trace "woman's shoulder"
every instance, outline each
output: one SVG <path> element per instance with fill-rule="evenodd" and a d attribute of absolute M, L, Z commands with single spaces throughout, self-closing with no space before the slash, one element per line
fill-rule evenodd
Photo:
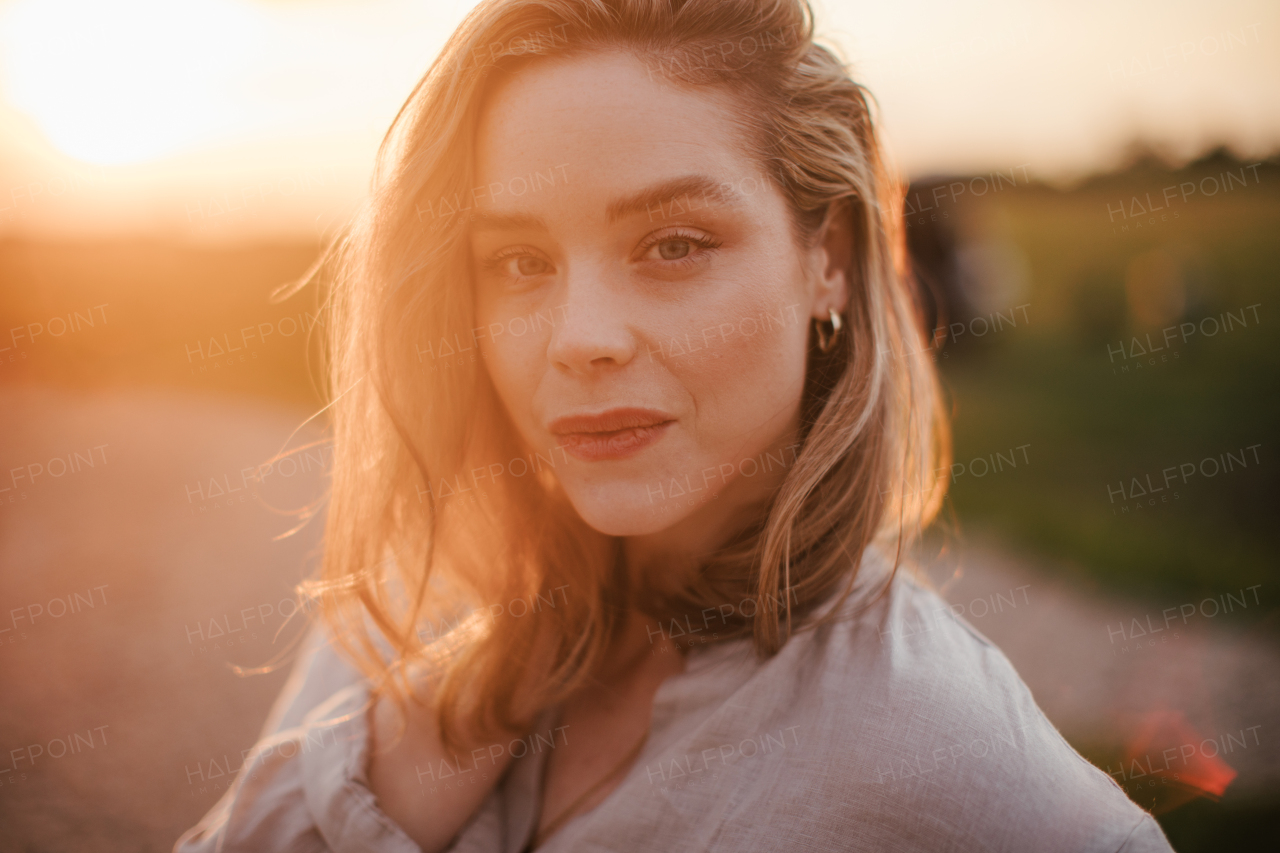
<path fill-rule="evenodd" d="M 778 760 L 794 783 L 785 786 L 805 813 L 825 812 L 830 817 L 814 825 L 832 830 L 832 840 L 850 832 L 886 849 L 925 849 L 960 837 L 974 840 L 972 845 L 955 849 L 1132 850 L 1170 850 L 1158 826 L 1113 780 L 1074 750 L 1045 716 L 1005 655 L 957 614 L 935 593 L 903 572 L 887 572 L 873 563 L 859 595 L 851 595 L 828 624 L 796 634 L 771 660 L 763 663 L 726 704 L 736 708 L 772 708 L 749 725 L 764 731 L 785 730 L 790 737 Z M 888 840 L 905 827 L 918 834 L 911 843 Z"/>
<path fill-rule="evenodd" d="M 848 598 L 838 604 L 825 623 L 796 634 L 793 653 L 820 663 L 818 672 L 823 690 L 856 692 L 863 700 L 875 696 L 894 707 L 909 707 L 920 701 L 949 700 L 932 718 L 943 724 L 950 718 L 959 723 L 993 715 L 1000 716 L 1024 710 L 1032 696 L 1005 654 L 961 616 L 936 592 L 904 566 L 896 568 L 874 550 L 869 548 L 857 583 Z"/>
<path fill-rule="evenodd" d="M 1024 695 L 1026 687 L 1003 652 L 955 611 L 940 595 L 905 566 L 894 570 L 883 563 L 867 565 L 872 577 L 840 606 L 826 630 L 815 630 L 809 641 L 815 651 L 831 657 L 833 673 L 853 672 L 885 679 L 891 691 L 936 690 L 941 685 L 973 692 L 973 697 L 988 700 L 999 694 Z"/>
<path fill-rule="evenodd" d="M 266 736 L 253 747 L 231 788 L 208 814 L 177 841 L 174 853 L 189 853 L 275 850 L 308 853 L 355 848 L 393 853 L 418 853 L 418 847 L 376 807 L 373 794 L 363 782 L 368 743 L 366 713 L 370 695 L 364 681 L 341 689 L 329 699 L 310 711 L 299 725 Z"/>

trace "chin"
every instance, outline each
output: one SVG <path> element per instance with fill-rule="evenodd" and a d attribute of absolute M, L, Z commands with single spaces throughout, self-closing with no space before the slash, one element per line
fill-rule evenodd
<path fill-rule="evenodd" d="M 649 496 L 643 488 L 627 480 L 603 486 L 572 488 L 567 490 L 570 501 L 579 515 L 589 526 L 603 534 L 616 537 L 639 536 L 660 532 L 674 525 L 698 509 L 703 504 L 687 505 L 688 502 Z"/>

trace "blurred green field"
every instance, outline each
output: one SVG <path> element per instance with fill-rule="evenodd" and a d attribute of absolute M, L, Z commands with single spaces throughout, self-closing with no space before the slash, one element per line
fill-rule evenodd
<path fill-rule="evenodd" d="M 1280 434 L 1280 320 L 1275 313 L 1280 285 L 1280 165 L 1273 159 L 1250 170 L 1218 153 L 1172 173 L 1151 162 L 1064 191 L 1036 185 L 995 193 L 960 211 L 960 240 L 997 241 L 1025 263 L 1024 284 L 1008 305 L 1025 304 L 1027 323 L 945 345 L 939 361 L 954 405 L 955 457 L 959 463 L 1029 444 L 1023 464 L 977 477 L 960 468 L 952 487 L 952 504 L 962 524 L 977 523 L 1048 556 L 1064 558 L 1079 580 L 1172 605 L 1256 586 L 1263 612 L 1249 611 L 1249 624 L 1280 626 L 1280 600 L 1271 586 L 1280 536 L 1276 439 Z M 1198 191 L 1162 200 L 1163 189 L 1195 182 L 1210 191 L 1228 168 L 1248 181 L 1210 195 Z M 1173 480 L 1166 484 L 1161 472 L 1174 466 Z M 1183 465 L 1198 466 L 1182 482 Z M 1161 333 L 1172 325 L 1172 341 Z"/>

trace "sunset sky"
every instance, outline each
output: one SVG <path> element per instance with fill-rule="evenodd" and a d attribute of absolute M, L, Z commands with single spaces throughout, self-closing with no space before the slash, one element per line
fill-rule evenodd
<path fill-rule="evenodd" d="M 203 239 L 328 233 L 347 214 L 365 188 L 378 141 L 405 96 L 472 2 L 468 0 L 112 0 L 9 0 L 0 3 L 0 235 L 158 232 Z M 1280 5 L 1269 0 L 1199 3 L 1074 0 L 897 3 L 827 0 L 815 4 L 824 41 L 837 46 L 879 101 L 885 133 L 901 170 L 909 176 L 1025 166 L 1033 174 L 1060 180 L 1114 164 L 1128 141 L 1142 136 L 1185 158 L 1221 141 L 1248 155 L 1266 155 L 1280 144 Z"/>

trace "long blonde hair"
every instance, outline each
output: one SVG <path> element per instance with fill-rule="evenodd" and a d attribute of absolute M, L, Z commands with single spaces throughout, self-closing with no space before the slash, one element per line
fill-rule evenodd
<path fill-rule="evenodd" d="M 750 635 L 761 657 L 775 653 L 816 605 L 849 592 L 867 544 L 899 549 L 933 519 L 944 497 L 950 445 L 938 382 L 911 290 L 900 223 L 901 190 L 885 169 L 866 93 L 831 51 L 813 42 L 813 11 L 802 0 L 482 0 L 460 25 L 404 104 L 382 144 L 370 204 L 315 267 L 329 279 L 328 376 L 335 451 L 321 576 L 307 585 L 337 640 L 380 688 L 405 701 L 411 666 L 428 665 L 437 685 L 432 697 L 442 732 L 451 743 L 529 727 L 534 713 L 569 696 L 599 664 L 629 606 L 655 613 L 691 612 L 749 599 L 759 603 L 749 615 L 736 607 L 721 638 Z M 797 240 L 813 240 L 834 201 L 851 206 L 855 250 L 844 331 L 829 354 L 811 344 L 802 400 L 802 447 L 767 509 L 704 564 L 680 591 L 637 597 L 618 558 L 575 513 L 554 476 L 555 457 L 521 445 L 480 360 L 466 356 L 474 324 L 464 239 L 478 109 L 490 77 L 543 57 L 625 49 L 676 85 L 724 90 L 738 98 L 753 153 L 788 201 Z M 483 498 L 450 493 L 483 466 L 490 473 Z M 440 637 L 430 627 L 452 618 L 457 626 Z M 447 349 L 458 354 L 443 367 L 438 356 Z M 476 608 L 462 619 L 458 605 Z"/>

